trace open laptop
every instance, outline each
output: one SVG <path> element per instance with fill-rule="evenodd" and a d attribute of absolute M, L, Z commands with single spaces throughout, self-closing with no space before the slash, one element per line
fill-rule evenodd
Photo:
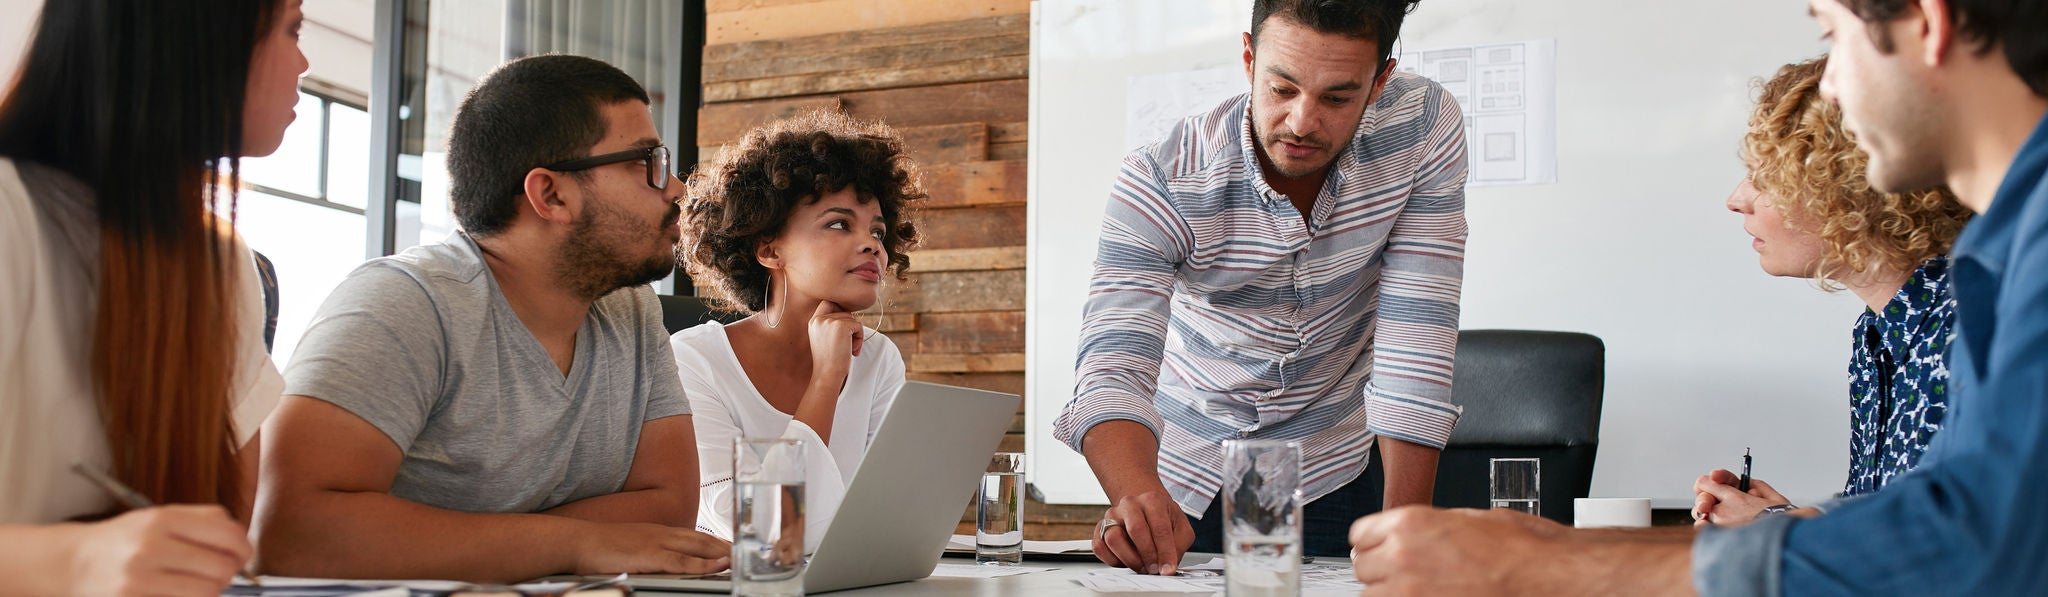
<path fill-rule="evenodd" d="M 971 503 L 982 475 L 1021 403 L 1017 395 L 909 381 L 897 396 L 855 474 L 824 537 L 803 573 L 804 592 L 817 593 L 915 580 L 928 576 L 935 568 L 964 508 Z M 635 590 L 725 593 L 732 591 L 729 575 L 631 575 L 626 581 Z"/>

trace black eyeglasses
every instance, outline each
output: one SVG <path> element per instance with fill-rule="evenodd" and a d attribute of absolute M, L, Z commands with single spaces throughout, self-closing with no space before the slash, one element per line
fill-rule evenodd
<path fill-rule="evenodd" d="M 650 147 L 628 150 L 568 160 L 549 165 L 542 166 L 542 168 L 560 172 L 574 172 L 611 164 L 636 160 L 644 160 L 646 164 L 646 184 L 657 190 L 665 190 L 671 175 L 671 156 L 667 147 L 660 145 Z"/>

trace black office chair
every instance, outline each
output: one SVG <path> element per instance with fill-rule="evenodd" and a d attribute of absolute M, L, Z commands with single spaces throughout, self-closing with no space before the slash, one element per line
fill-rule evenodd
<path fill-rule="evenodd" d="M 263 254 L 252 250 L 261 288 L 264 298 L 266 320 L 263 336 L 267 352 L 274 351 L 274 344 L 280 305 L 280 289 L 274 263 Z"/>
<path fill-rule="evenodd" d="M 658 295 L 662 307 L 664 324 L 670 334 L 710 321 L 716 321 L 728 324 L 744 319 L 747 315 L 713 309 L 699 296 Z"/>
<path fill-rule="evenodd" d="M 1433 503 L 1442 507 L 1489 507 L 1490 458 L 1540 458 L 1541 515 L 1569 526 L 1573 516 L 1573 499 L 1589 495 L 1597 446 L 1604 384 L 1604 345 L 1598 337 L 1580 333 L 1511 330 L 1468 330 L 1460 333 L 1454 371 L 1453 400 L 1465 409 L 1439 462 Z"/>

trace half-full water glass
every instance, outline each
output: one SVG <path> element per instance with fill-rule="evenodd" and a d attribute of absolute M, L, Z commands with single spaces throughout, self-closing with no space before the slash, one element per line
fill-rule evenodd
<path fill-rule="evenodd" d="M 1226 594 L 1231 597 L 1297 596 L 1300 592 L 1302 537 L 1301 457 L 1300 442 L 1275 440 L 1226 440 L 1223 444 L 1223 480 Z"/>
<path fill-rule="evenodd" d="M 1492 458 L 1490 462 L 1490 507 L 1498 509 L 1503 508 L 1540 516 L 1540 460 L 1535 458 Z"/>
<path fill-rule="evenodd" d="M 1023 505 L 1025 498 L 1024 469 L 1024 453 L 996 453 L 992 457 L 978 493 L 976 525 L 976 560 L 978 564 L 1014 566 L 1021 563 L 1023 534 L 1022 529 Z"/>
<path fill-rule="evenodd" d="M 803 595 L 802 573 L 805 564 L 804 465 L 804 441 L 795 439 L 756 439 L 736 438 L 734 464 L 735 500 L 731 564 L 733 595 L 761 597 L 799 597 Z"/>

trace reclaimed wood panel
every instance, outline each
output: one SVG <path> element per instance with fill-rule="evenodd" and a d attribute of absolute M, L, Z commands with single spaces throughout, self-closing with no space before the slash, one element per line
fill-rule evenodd
<path fill-rule="evenodd" d="M 937 165 L 953 163 L 986 161 L 990 128 L 982 123 L 956 124 L 901 128 L 896 130 L 903 140 L 906 155 L 921 166 Z M 699 146 L 700 165 L 717 160 L 727 146 Z"/>
<path fill-rule="evenodd" d="M 800 98 L 708 105 L 700 111 L 696 145 L 701 146 L 719 146 L 736 143 L 748 132 L 759 126 L 814 110 L 837 110 L 843 107 L 842 100 L 834 97 L 808 97 Z"/>
<path fill-rule="evenodd" d="M 985 271 L 911 273 L 912 283 L 889 282 L 884 291 L 892 311 L 923 313 L 990 311 L 1023 311 L 1025 302 L 1025 270 Z"/>
<path fill-rule="evenodd" d="M 917 218 L 921 239 L 919 247 L 923 249 L 949 249 L 1018 246 L 1026 246 L 1026 211 L 1024 205 L 945 209 L 927 209 L 919 211 Z"/>
<path fill-rule="evenodd" d="M 1029 55 L 1028 29 L 1015 19 L 979 19 L 907 29 L 874 30 L 804 38 L 795 40 L 709 46 L 705 48 L 702 80 L 706 83 L 725 82 L 795 75 L 807 75 L 954 62 L 966 59 Z"/>
<path fill-rule="evenodd" d="M 801 74 L 722 82 L 708 82 L 703 85 L 704 100 L 708 102 L 727 102 L 753 99 L 945 84 L 1020 78 L 1028 74 L 1030 58 L 1026 55 L 1009 55 L 921 65 L 888 67 L 815 74 Z"/>
<path fill-rule="evenodd" d="M 882 29 L 1010 14 L 1029 14 L 1030 0 L 820 0 L 806 3 L 777 3 L 746 7 L 720 2 L 720 8 L 737 8 L 724 11 L 706 11 L 706 45 L 811 36 L 867 29 Z"/>
<path fill-rule="evenodd" d="M 948 353 L 971 354 L 1004 353 L 1022 353 L 1024 349 L 1024 337 L 1025 313 L 1021 311 L 1001 312 L 938 313 L 924 314 L 918 323 L 922 330 L 918 337 L 917 350 L 921 353 L 943 354 Z"/>
<path fill-rule="evenodd" d="M 1007 206 L 1024 204 L 1028 196 L 1027 164 L 1025 160 L 1000 160 L 948 164 L 927 168 L 925 172 L 924 187 L 929 196 L 926 207 Z"/>
<path fill-rule="evenodd" d="M 1023 372 L 1025 357 L 1024 353 L 980 354 L 942 354 L 919 353 L 907 355 L 908 369 L 923 372 L 989 373 L 994 372 Z"/>
<path fill-rule="evenodd" d="M 1026 246 L 962 249 L 921 250 L 910 252 L 911 271 L 917 272 L 1007 270 L 1024 268 L 1027 260 Z"/>
<path fill-rule="evenodd" d="M 969 123 L 1014 122 L 1026 120 L 1028 109 L 1028 87 L 1024 78 L 919 87 L 853 92 L 834 95 L 707 104 L 700 112 L 697 146 L 713 146 L 733 143 L 754 127 L 812 109 L 841 109 L 858 119 L 883 122 L 897 128 Z"/>

